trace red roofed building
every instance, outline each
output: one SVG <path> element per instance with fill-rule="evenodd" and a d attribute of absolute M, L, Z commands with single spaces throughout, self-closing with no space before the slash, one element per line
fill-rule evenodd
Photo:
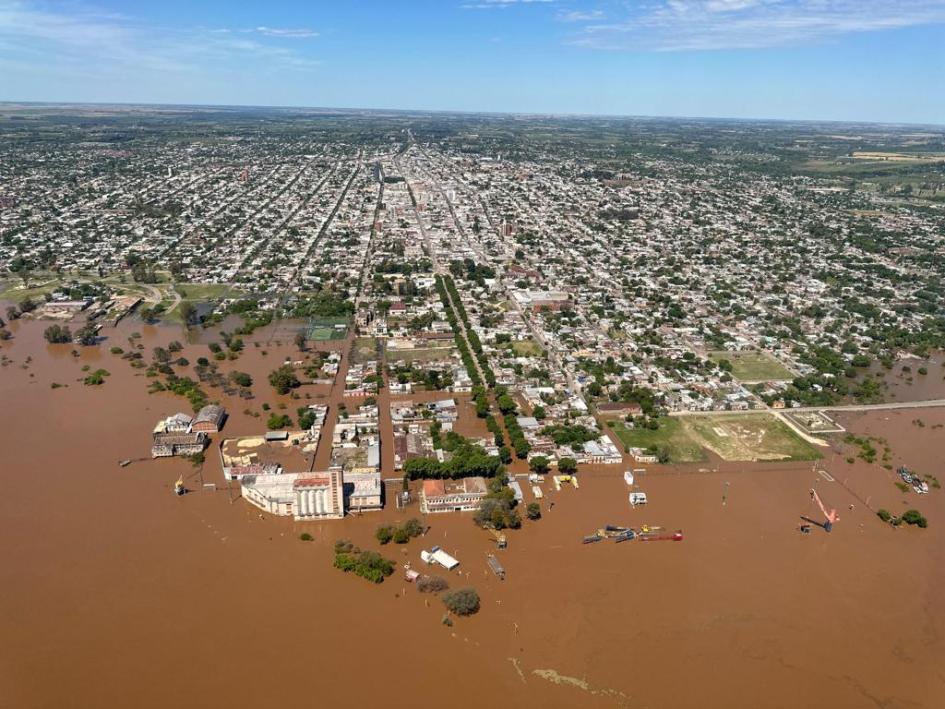
<path fill-rule="evenodd" d="M 487 494 L 487 486 L 484 477 L 470 477 L 457 480 L 425 480 L 420 495 L 420 504 L 421 512 L 428 513 L 455 511 L 475 511 Z"/>

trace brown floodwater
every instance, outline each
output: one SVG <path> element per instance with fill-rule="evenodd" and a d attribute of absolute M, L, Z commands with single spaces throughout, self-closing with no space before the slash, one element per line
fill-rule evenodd
<path fill-rule="evenodd" d="M 880 383 L 881 389 L 880 398 L 884 401 L 920 401 L 945 399 L 945 352 L 934 351 L 925 359 L 909 357 L 895 361 L 889 371 L 874 361 L 867 371 L 869 376 L 874 378 Z M 919 372 L 924 369 L 925 375 Z"/>
<path fill-rule="evenodd" d="M 419 594 L 397 574 L 379 587 L 332 569 L 332 542 L 341 536 L 373 550 L 375 525 L 418 514 L 415 507 L 319 523 L 299 523 L 263 514 L 226 489 L 216 455 L 209 455 L 201 475 L 183 461 L 146 459 L 120 469 L 118 459 L 148 457 L 151 430 L 157 418 L 189 407 L 183 398 L 145 392 L 149 380 L 107 349 L 139 329 L 148 359 L 153 346 L 184 337 L 179 330 L 122 323 L 98 349 L 47 345 L 41 340 L 44 323 L 14 322 L 14 340 L 0 345 L 0 429 L 3 443 L 0 568 L 0 707 L 530 706 L 543 707 L 937 707 L 945 705 L 944 503 L 941 489 L 921 497 L 897 491 L 892 473 L 879 465 L 849 464 L 841 444 L 823 462 L 837 482 L 829 482 L 805 464 L 711 464 L 651 468 L 640 481 L 650 505 L 631 511 L 620 465 L 581 469 L 579 489 L 545 487 L 544 518 L 509 534 L 509 549 L 499 553 L 509 576 L 503 583 L 488 572 L 485 557 L 495 546 L 464 514 L 430 515 L 428 537 L 381 548 L 387 557 L 419 565 L 419 549 L 439 544 L 462 561 L 461 571 L 445 575 L 453 586 L 474 585 L 483 599 L 480 614 L 445 627 L 441 601 Z M 299 400 L 274 395 L 265 376 L 286 357 L 300 358 L 290 341 L 279 344 L 261 329 L 237 361 L 222 365 L 251 373 L 257 398 L 248 402 L 207 390 L 232 412 L 224 435 L 259 433 L 266 424 L 261 404 L 285 405 L 290 416 L 306 401 L 340 401 L 338 387 L 302 387 Z M 882 435 L 890 442 L 894 461 L 943 477 L 945 411 L 845 413 L 840 422 L 858 434 Z M 580 544 L 581 538 L 606 524 L 645 524 L 685 530 L 684 542 Z M 863 506 L 902 506 L 902 497 L 929 517 L 929 529 L 892 529 Z M 819 517 L 808 496 L 812 486 L 841 513 L 833 533 L 796 531 L 802 515 Z M 82 385 L 84 364 L 112 372 L 102 387 Z M 194 492 L 178 499 L 171 488 L 182 471 Z M 192 363 L 208 350 L 197 343 L 183 353 Z M 459 430 L 481 430 L 467 409 Z M 200 475 L 218 491 L 200 491 Z M 297 538 L 305 530 L 316 538 L 307 544 Z"/>

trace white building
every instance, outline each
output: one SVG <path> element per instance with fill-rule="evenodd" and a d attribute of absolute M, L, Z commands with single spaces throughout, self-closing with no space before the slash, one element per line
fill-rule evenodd
<path fill-rule="evenodd" d="M 241 480 L 241 493 L 246 500 L 266 512 L 282 516 L 292 516 L 299 521 L 340 518 L 344 516 L 344 497 L 340 474 L 337 470 L 320 473 L 290 473 L 279 475 L 267 475 L 247 476 Z"/>
<path fill-rule="evenodd" d="M 595 441 L 590 441 L 584 444 L 582 460 L 578 461 L 594 464 L 616 464 L 622 462 L 622 457 L 620 452 L 610 439 L 605 434 Z"/>
<path fill-rule="evenodd" d="M 345 502 L 345 509 L 352 511 L 366 511 L 382 509 L 382 492 L 380 471 L 373 472 L 344 472 L 343 477 L 343 486 Z"/>

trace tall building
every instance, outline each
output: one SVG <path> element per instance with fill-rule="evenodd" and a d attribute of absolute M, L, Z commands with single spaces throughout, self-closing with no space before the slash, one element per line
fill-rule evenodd
<path fill-rule="evenodd" d="M 344 496 L 340 473 L 336 471 L 323 472 L 246 476 L 241 479 L 241 494 L 247 501 L 266 512 L 282 516 L 292 516 L 299 521 L 342 518 L 344 514 Z"/>

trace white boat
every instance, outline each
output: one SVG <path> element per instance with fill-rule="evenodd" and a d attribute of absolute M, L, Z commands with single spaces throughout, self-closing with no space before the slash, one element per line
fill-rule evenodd
<path fill-rule="evenodd" d="M 631 486 L 634 484 L 634 476 L 633 471 L 627 470 L 624 474 L 624 479 L 627 484 Z"/>
<path fill-rule="evenodd" d="M 646 493 L 642 492 L 631 492 L 629 495 L 629 501 L 632 506 L 641 505 L 647 504 L 647 498 Z"/>

